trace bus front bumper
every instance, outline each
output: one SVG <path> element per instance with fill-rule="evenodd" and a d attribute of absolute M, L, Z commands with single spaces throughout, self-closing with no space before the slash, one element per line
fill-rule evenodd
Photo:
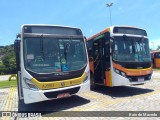
<path fill-rule="evenodd" d="M 34 90 L 25 88 L 23 88 L 24 102 L 26 104 L 34 103 L 48 100 L 56 99 L 66 97 L 68 97 L 78 93 L 84 92 L 88 92 L 90 89 L 90 82 L 88 79 L 86 82 L 79 85 L 72 86 L 63 88 L 56 89 L 44 90 L 36 90 L 38 91 Z M 64 95 L 62 96 L 59 95 Z"/>

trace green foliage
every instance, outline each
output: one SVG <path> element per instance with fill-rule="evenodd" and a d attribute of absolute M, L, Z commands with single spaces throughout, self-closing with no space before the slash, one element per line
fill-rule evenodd
<path fill-rule="evenodd" d="M 12 74 L 16 72 L 16 61 L 15 57 L 14 46 L 12 45 L 8 45 L 10 46 L 6 46 L 2 47 L 1 45 L 0 50 L 0 54 L 1 58 L 0 56 L 2 62 L 0 64 L 0 74 L 8 74 L 12 73 Z"/>
<path fill-rule="evenodd" d="M 1 61 L 0 64 L 0 68 L 4 67 L 3 63 Z"/>
<path fill-rule="evenodd" d="M 160 46 L 159 47 L 158 45 L 157 50 L 160 50 Z"/>

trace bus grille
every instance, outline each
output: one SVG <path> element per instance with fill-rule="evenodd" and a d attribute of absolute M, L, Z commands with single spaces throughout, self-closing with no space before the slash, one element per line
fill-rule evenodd
<path fill-rule="evenodd" d="M 58 98 L 56 97 L 60 94 L 66 93 L 69 93 L 70 95 L 75 94 L 79 91 L 80 87 L 75 87 L 77 88 L 72 88 L 64 90 L 51 92 L 45 92 L 44 95 L 48 98 Z"/>
<path fill-rule="evenodd" d="M 151 74 L 150 74 L 146 76 L 137 76 L 131 77 L 129 76 L 128 78 L 130 82 L 138 82 L 138 78 L 143 77 L 144 79 L 144 81 L 151 80 Z"/>

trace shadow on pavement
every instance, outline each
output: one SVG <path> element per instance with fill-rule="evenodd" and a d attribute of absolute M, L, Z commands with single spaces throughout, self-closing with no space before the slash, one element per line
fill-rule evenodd
<path fill-rule="evenodd" d="M 79 96 L 73 95 L 75 96 L 72 96 L 68 98 L 58 99 L 54 100 L 46 101 L 30 104 L 24 104 L 24 102 L 23 101 L 19 101 L 18 110 L 20 112 L 36 112 L 34 113 L 38 112 L 36 113 L 40 112 L 43 115 L 51 113 L 58 112 L 69 109 L 74 107 L 79 106 L 86 104 L 90 102 L 90 100 L 85 99 Z"/>
<path fill-rule="evenodd" d="M 144 94 L 149 93 L 155 91 L 152 89 L 141 88 L 129 86 L 120 86 L 112 87 L 98 86 L 99 87 L 95 90 L 92 91 L 100 93 L 107 95 L 108 95 L 112 97 L 118 97 L 116 98 L 121 97 L 128 97 L 136 95 Z"/>

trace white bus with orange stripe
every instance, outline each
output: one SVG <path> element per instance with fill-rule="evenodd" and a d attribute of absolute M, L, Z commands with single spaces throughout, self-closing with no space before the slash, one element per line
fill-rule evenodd
<path fill-rule="evenodd" d="M 146 31 L 143 29 L 135 27 L 125 26 L 112 26 L 98 33 L 87 39 L 87 43 L 89 59 L 90 64 L 91 82 L 91 87 L 94 87 L 93 88 L 97 85 L 114 86 L 135 85 L 139 84 L 143 84 L 151 80 L 152 72 L 151 62 L 151 58 L 149 48 L 149 44 Z"/>
<path fill-rule="evenodd" d="M 24 103 L 28 104 L 42 101 L 55 99 L 59 98 L 68 97 L 81 92 L 86 92 L 90 90 L 90 79 L 89 64 L 86 46 L 84 38 L 82 32 L 79 28 L 67 27 L 63 26 L 45 25 L 22 25 L 21 29 L 21 33 L 17 35 L 17 39 L 15 41 L 16 61 L 17 65 L 18 77 L 18 92 L 19 100 L 24 100 Z"/>

